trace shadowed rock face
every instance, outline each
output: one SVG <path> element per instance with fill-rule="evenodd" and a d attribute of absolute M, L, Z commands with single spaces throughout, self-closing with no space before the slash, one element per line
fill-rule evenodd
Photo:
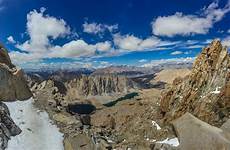
<path fill-rule="evenodd" d="M 23 71 L 21 69 L 17 68 L 12 64 L 8 54 L 5 48 L 1 47 L 0 48 L 0 101 L 7 101 L 24 100 L 29 99 L 32 95 L 29 88 L 28 88 L 26 80 L 25 80 Z"/>
<path fill-rule="evenodd" d="M 21 133 L 21 129 L 17 126 L 11 118 L 10 113 L 7 107 L 2 101 L 7 101 L 24 100 L 30 98 L 32 95 L 30 91 L 24 78 L 24 75 L 22 70 L 17 68 L 12 64 L 9 56 L 6 49 L 1 46 L 0 47 L 0 142 L 0 149 L 2 150 L 6 149 L 9 140 L 11 136 L 15 136 Z"/>
<path fill-rule="evenodd" d="M 230 57 L 228 53 L 227 48 L 222 46 L 220 41 L 215 40 L 207 47 L 203 48 L 201 53 L 196 59 L 193 65 L 192 71 L 188 76 L 183 79 L 182 78 L 178 78 L 174 81 L 173 86 L 164 93 L 161 100 L 161 110 L 164 115 L 164 120 L 167 122 L 175 119 L 181 116 L 187 112 L 191 113 L 200 119 L 211 124 L 212 125 L 219 126 L 225 122 L 229 117 L 230 103 L 230 99 L 229 95 L 230 91 L 230 83 L 229 79 L 230 75 Z"/>

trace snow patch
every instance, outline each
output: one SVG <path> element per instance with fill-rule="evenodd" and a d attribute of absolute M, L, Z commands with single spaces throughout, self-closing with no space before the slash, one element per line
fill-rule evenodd
<path fill-rule="evenodd" d="M 152 125 L 158 129 L 156 130 L 161 130 L 161 127 L 154 121 L 152 121 Z"/>
<path fill-rule="evenodd" d="M 210 92 L 213 94 L 219 94 L 220 93 L 220 89 L 219 91 L 220 87 L 216 87 L 215 91 Z"/>
<path fill-rule="evenodd" d="M 12 137 L 9 141 L 7 150 L 64 150 L 63 143 L 63 134 L 59 132 L 59 130 L 56 126 L 52 124 L 47 113 L 46 112 L 42 112 L 35 108 L 34 109 L 33 103 L 33 99 L 30 99 L 26 101 L 19 101 L 6 103 L 9 108 L 11 115 L 12 118 L 18 126 L 22 129 L 22 133 L 16 137 Z"/>
<path fill-rule="evenodd" d="M 146 141 L 152 142 L 152 143 L 157 141 L 154 139 L 146 138 Z"/>
<path fill-rule="evenodd" d="M 165 140 L 156 142 L 157 143 L 168 144 L 175 147 L 179 146 L 179 142 L 178 138 L 171 138 L 173 139 L 166 138 Z"/>

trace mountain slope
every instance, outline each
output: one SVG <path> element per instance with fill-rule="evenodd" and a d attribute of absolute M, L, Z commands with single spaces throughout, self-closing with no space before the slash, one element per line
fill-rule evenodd
<path fill-rule="evenodd" d="M 67 84 L 68 94 L 71 94 L 71 92 L 73 92 L 72 94 L 77 95 L 86 96 L 104 95 L 116 93 L 127 93 L 129 89 L 134 87 L 134 82 L 123 76 L 105 75 L 103 75 L 85 76 L 84 75 L 79 78 L 72 80 Z"/>
<path fill-rule="evenodd" d="M 193 66 L 191 73 L 184 79 L 178 78 L 173 82 L 173 86 L 165 92 L 161 100 L 161 110 L 163 115 L 166 122 L 173 120 L 183 115 L 184 113 L 189 112 L 191 113 L 200 119 L 213 125 L 219 126 L 229 118 L 230 102 L 230 80 L 229 82 L 230 74 L 230 57 L 228 53 L 227 48 L 222 46 L 220 41 L 214 40 L 209 46 L 204 48 L 201 53 L 196 59 Z"/>
<path fill-rule="evenodd" d="M 189 74 L 190 72 L 191 71 L 187 68 L 183 68 L 185 69 L 167 69 L 163 70 L 158 73 L 156 73 L 156 77 L 154 78 L 153 82 L 155 81 L 159 81 L 164 82 L 170 84 L 172 84 L 174 79 L 178 77 L 182 77 L 183 78 Z"/>

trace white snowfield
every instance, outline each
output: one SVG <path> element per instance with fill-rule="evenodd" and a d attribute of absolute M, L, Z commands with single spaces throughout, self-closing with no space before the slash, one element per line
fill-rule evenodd
<path fill-rule="evenodd" d="M 175 147 L 179 146 L 179 142 L 178 138 L 171 138 L 173 139 L 166 138 L 165 140 L 161 141 L 157 141 L 156 143 L 168 144 Z"/>
<path fill-rule="evenodd" d="M 152 125 L 155 127 L 156 127 L 157 130 L 161 130 L 161 127 L 154 121 L 152 121 Z"/>
<path fill-rule="evenodd" d="M 16 137 L 12 137 L 9 141 L 7 150 L 64 150 L 63 143 L 63 134 L 59 132 L 59 130 L 56 126 L 52 124 L 46 112 L 41 112 L 33 106 L 33 99 L 30 99 L 26 101 L 21 101 L 6 103 L 9 108 L 11 115 L 12 118 L 18 126 L 22 129 L 22 133 Z"/>
<path fill-rule="evenodd" d="M 222 87 L 216 87 L 215 91 L 210 92 L 213 94 L 219 94 L 220 92 L 220 90 L 218 90 Z"/>

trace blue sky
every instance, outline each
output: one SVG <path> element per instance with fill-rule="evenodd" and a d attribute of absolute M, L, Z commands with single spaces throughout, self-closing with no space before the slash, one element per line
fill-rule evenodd
<path fill-rule="evenodd" d="M 83 67 L 103 67 L 111 65 L 122 65 L 151 66 L 159 63 L 168 62 L 192 61 L 199 52 L 203 46 L 208 44 L 212 39 L 217 38 L 221 39 L 224 45 L 230 46 L 230 13 L 230 4 L 229 0 L 214 1 L 212 0 L 190 0 L 186 1 L 178 0 L 163 0 L 159 1 L 147 0 L 102 0 L 98 1 L 92 0 L 29 0 L 0 0 L 0 15 L 1 19 L 0 26 L 0 41 L 5 44 L 10 51 L 10 55 L 15 64 L 27 69 L 32 68 L 56 68 L 69 69 Z"/>

